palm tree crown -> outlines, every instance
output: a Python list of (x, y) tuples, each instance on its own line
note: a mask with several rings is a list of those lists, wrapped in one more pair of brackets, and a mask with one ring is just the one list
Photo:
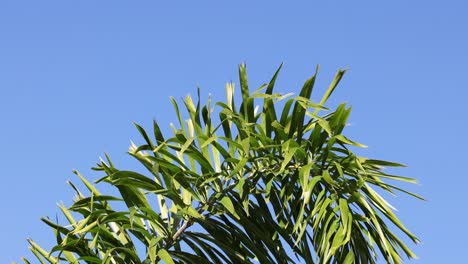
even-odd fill
[[(59, 206), (69, 224), (60, 225), (46, 218), (41, 219), (55, 231), (57, 244), (48, 252), (29, 239), (32, 252), (44, 263), (58, 263), (62, 261), (75, 263), (221, 263), (375, 263), (380, 256), (390, 263), (400, 263), (404, 254), (410, 258), (416, 257), (389, 227), (398, 229), (413, 241), (418, 242), (417, 238), (405, 228), (395, 215), (391, 206), (375, 189), (391, 193), (398, 191), (419, 197), (394, 185), (390, 181), (401, 181), (415, 183), (414, 179), (388, 174), (381, 169), (403, 165), (391, 162), (361, 157), (352, 152), (352, 147), (366, 147), (347, 138), (343, 133), (351, 108), (342, 103), (332, 112), (324, 106), (344, 74), (345, 70), (339, 70), (328, 89), (317, 104), (310, 99), (318, 71), (306, 81), (298, 96), (276, 94), (272, 91), (281, 66), (269, 82), (253, 92), (249, 90), (245, 65), (239, 66), (241, 100), (239, 108), (235, 105), (234, 85), (230, 83), (226, 85), (227, 99), (212, 106), (210, 100), (204, 105), (188, 96), (183, 101), (185, 115), (176, 101), (171, 99), (180, 125), (173, 127), (173, 134), (166, 138), (155, 120), (151, 135), (137, 124), (136, 126), (145, 142), (139, 146), (132, 145), (128, 153), (146, 167), (146, 174), (118, 169), (107, 156), (94, 167), (105, 175), (95, 183), (104, 182), (117, 188), (120, 197), (103, 194), (80, 174), (75, 172), (87, 189), (87, 195), (71, 184), (78, 195), (71, 207)], [(118, 210), (110, 204), (124, 205), (125, 210)], [(258, 101), (262, 101), (259, 107), (254, 107)]]

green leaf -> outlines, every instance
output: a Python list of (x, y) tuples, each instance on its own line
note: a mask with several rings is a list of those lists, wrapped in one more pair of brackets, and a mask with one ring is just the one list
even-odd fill
[[(277, 120), (276, 113), (274, 106), (273, 100), (269, 97), (265, 97), (263, 110), (265, 121), (265, 130), (267, 137), (271, 137), (272, 128), (271, 126), (272, 122)], [(270, 95), (272, 94), (276, 79), (281, 69), (283, 64), (281, 64), (270, 81), (268, 85), (266, 90), (265, 95)]]
[(354, 264), (355, 262), (355, 256), (353, 252), (354, 251), (349, 251), (345, 258), (343, 262), (343, 264)]
[(227, 209), (229, 213), (233, 215), (237, 220), (240, 220), (240, 216), (237, 213), (234, 207), (234, 205), (232, 201), (229, 197), (225, 196), (221, 199), (221, 204)]
[(246, 69), (246, 65), (242, 63), (239, 67), (239, 74), (241, 90), (243, 102), (242, 103), (243, 108), (241, 111), (246, 121), (250, 123), (254, 121), (254, 112), (253, 99), (250, 98), (250, 94), (248, 84)]
[(152, 149), (156, 148), (155, 147), (153, 143), (149, 137), (148, 136), (146, 132), (142, 127), (135, 123), (134, 124), (135, 126), (143, 137), (148, 144), (151, 148)]
[(163, 263), (170, 264), (175, 264), (175, 263), (170, 255), (166, 249), (162, 248), (160, 250), (159, 248), (157, 255), (165, 262)]
[(183, 212), (184, 212), (190, 216), (195, 218), (198, 219), (204, 219), (204, 216), (200, 214), (197, 210), (190, 206), (185, 207), (187, 208), (183, 208)]
[[(291, 139), (294, 135), (294, 133), (297, 133), (297, 142), (301, 144), (303, 132), (304, 127), (303, 126), (305, 114), (307, 110), (302, 106), (300, 101), (296, 101), (293, 112), (291, 122), (291, 128), (289, 131), (289, 136)], [(317, 66), (315, 73), (311, 78), (306, 81), (302, 89), (301, 88), (300, 96), (308, 100), (310, 98), (315, 81), (319, 68), (319, 66)]]
[(336, 184), (334, 180), (330, 175), (330, 174), (328, 170), (324, 170), (322, 175), (324, 180), (329, 184), (332, 186), (335, 186)]
[[(339, 69), (332, 82), (327, 90), (320, 101), (319, 105), (324, 105), (325, 103), (333, 92), (342, 78), (346, 71), (346, 70)], [(319, 108), (315, 111), (318, 112)]]
[(337, 136), (333, 136), (341, 142), (346, 144), (359, 147), (363, 148), (367, 148), (367, 146), (356, 142), (354, 142), (345, 137), (346, 136), (340, 135), (335, 135)]

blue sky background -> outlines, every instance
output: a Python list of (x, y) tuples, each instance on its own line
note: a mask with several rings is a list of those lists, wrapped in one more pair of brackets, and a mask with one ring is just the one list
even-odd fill
[(19, 261), (21, 256), (30, 256), (26, 238), (31, 237), (48, 248), (54, 240), (53, 233), (38, 219), (43, 216), (55, 217), (59, 211), (55, 204), (61, 200), (70, 205), (73, 193), (66, 183), (67, 179), (78, 181), (71, 171), (74, 167), (90, 179), (96, 179), (101, 175), (90, 170), (104, 152), (109, 153), (121, 168), (132, 168), (136, 165), (125, 153), (131, 140), (140, 141), (133, 120), (149, 128), (154, 117), (166, 128), (174, 118), (168, 96), (179, 99), (190, 93), (195, 94), (198, 84), (203, 95), (210, 93), (217, 99), (224, 99), (224, 83), (237, 80), (237, 64), (246, 61), (252, 89), (268, 81), (280, 63), (285, 62), (276, 91), (298, 93), (303, 81), (313, 73), (316, 64), (322, 65), (315, 97), (319, 97), (339, 67), (350, 68), (333, 97), (332, 105), (347, 100), (353, 107), (347, 134), (352, 138), (369, 146), (362, 155), (406, 163), (409, 167), (395, 172), (419, 179), (420, 185), (406, 187), (425, 196), (429, 201), (423, 202), (401, 196), (390, 201), (399, 209), (398, 217), (424, 241), (420, 245), (412, 247), (420, 259), (411, 263), (459, 263), (466, 258), (467, 185), (466, 166), (468, 97), (466, 83), (468, 55), (468, 4), (464, 1), (293, 1), (286, 3), (271, 1), (202, 1), (171, 4), (154, 1), (37, 1), (1, 0), (0, 6), (0, 134), (3, 149), (0, 153), (0, 263)]

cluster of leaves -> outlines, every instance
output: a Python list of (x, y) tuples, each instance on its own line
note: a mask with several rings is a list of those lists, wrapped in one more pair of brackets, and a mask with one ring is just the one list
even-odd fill
[[(171, 99), (180, 123), (169, 138), (164, 137), (159, 125), (155, 121), (151, 137), (141, 126), (136, 125), (145, 142), (142, 146), (131, 145), (129, 153), (147, 169), (147, 175), (116, 168), (108, 156), (106, 161), (102, 160), (95, 169), (106, 174), (98, 182), (105, 182), (119, 189), (120, 198), (103, 194), (76, 171), (90, 195), (85, 195), (72, 184), (77, 193), (77, 199), (71, 207), (59, 206), (69, 224), (61, 225), (47, 219), (41, 219), (55, 231), (57, 244), (49, 253), (30, 239), (31, 250), (42, 263), (82, 263), (254, 263), (375, 263), (380, 256), (390, 263), (400, 263), (403, 255), (415, 257), (410, 250), (387, 225), (392, 224), (416, 243), (418, 239), (402, 225), (395, 215), (391, 206), (375, 191), (375, 187), (387, 192), (401, 191), (419, 197), (389, 183), (388, 180), (414, 182), (413, 179), (387, 174), (382, 171), (383, 167), (402, 165), (390, 162), (359, 157), (350, 150), (350, 146), (365, 147), (341, 135), (351, 110), (343, 103), (332, 112), (323, 106), (344, 74), (340, 69), (319, 103), (315, 103), (310, 99), (318, 71), (306, 81), (298, 96), (275, 94), (273, 90), (280, 67), (271, 80), (254, 92), (249, 91), (245, 65), (240, 65), (239, 70), (242, 101), (238, 109), (234, 103), (234, 84), (227, 84), (227, 102), (216, 102), (217, 110), (212, 109), (210, 101), (204, 106), (187, 96), (183, 102), (189, 119), (184, 121), (177, 101)], [(110, 206), (114, 203), (125, 204), (125, 210), (116, 210)], [(254, 108), (255, 99), (264, 101), (260, 110)], [(214, 122), (217, 114), (220, 122)]]

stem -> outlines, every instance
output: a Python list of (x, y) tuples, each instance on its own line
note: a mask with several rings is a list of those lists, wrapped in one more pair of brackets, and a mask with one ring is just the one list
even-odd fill
[[(166, 244), (165, 249), (168, 249), (172, 247), (177, 240), (184, 232), (189, 227), (194, 224), (194, 222), (191, 217), (189, 219), (185, 221), (181, 227), (177, 230), (173, 237), (168, 240)], [(203, 208), (208, 207), (205, 209), (209, 210), (212, 205), (219, 199), (224, 196), (230, 191), (234, 188), (235, 188), (238, 182), (234, 182), (236, 183), (232, 184), (220, 192), (220, 197), (216, 197), (216, 195), (213, 195), (205, 205), (202, 205), (197, 208), (197, 210), (200, 214), (204, 211)], [(206, 213), (203, 217), (207, 217), (211, 216), (211, 212)], [(253, 174), (249, 176), (245, 179), (249, 179), (253, 177)]]
[(169, 247), (182, 235), (185, 230), (193, 224), (193, 222), (190, 218), (190, 220), (186, 220), (183, 225), (179, 228), (172, 238), (171, 241), (172, 242), (168, 244), (169, 246)]

